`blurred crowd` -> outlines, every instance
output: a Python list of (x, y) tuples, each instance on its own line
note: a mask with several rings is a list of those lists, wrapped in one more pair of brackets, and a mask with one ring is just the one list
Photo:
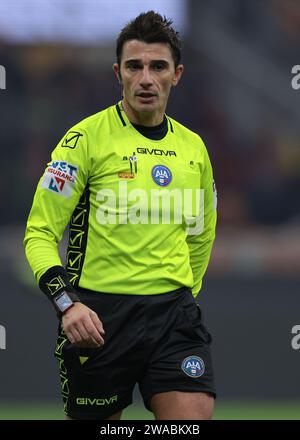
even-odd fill
[(194, 57), (198, 62), (194, 78), (195, 92), (205, 94), (205, 99), (199, 95), (198, 103), (205, 103), (201, 113), (205, 133), (213, 153), (214, 164), (221, 194), (220, 201), (221, 206), (220, 213), (225, 223), (235, 225), (239, 223), (266, 225), (300, 224), (300, 203), (298, 192), (300, 181), (300, 92), (291, 88), (291, 70), (294, 65), (300, 64), (300, 2), (296, 0), (213, 0), (209, 2), (199, 2), (192, 0), (192, 37), (190, 41), (201, 57)]
[[(219, 222), (221, 226), (233, 227), (260, 225), (269, 226), (300, 222), (300, 205), (298, 191), (300, 180), (300, 126), (299, 122), (300, 106), (295, 105), (296, 99), (300, 104), (300, 91), (291, 90), (291, 69), (294, 64), (300, 64), (300, 3), (295, 0), (253, 1), (213, 0), (209, 2), (191, 1), (191, 29), (184, 42), (183, 59), (186, 68), (182, 82), (173, 92), (167, 113), (200, 134), (206, 144), (210, 154), (218, 190)], [(0, 91), (0, 134), (3, 176), (0, 188), (4, 209), (0, 218), (2, 224), (21, 223), (26, 219), (36, 184), (49, 158), (49, 154), (67, 130), (78, 121), (116, 102), (121, 96), (121, 91), (112, 71), (111, 64), (114, 60), (114, 48), (44, 45), (18, 46), (2, 41), (0, 45), (0, 64), (6, 67), (8, 89)], [(274, 68), (269, 74), (285, 80), (286, 94), (287, 99), (282, 107), (272, 81), (254, 73), (262, 70), (261, 62)], [(204, 32), (209, 27), (210, 31), (222, 32), (218, 46), (207, 44), (214, 35)], [(243, 54), (248, 54), (248, 61), (253, 71), (248, 80), (243, 70)], [(270, 83), (270, 89), (265, 90), (265, 85)]]

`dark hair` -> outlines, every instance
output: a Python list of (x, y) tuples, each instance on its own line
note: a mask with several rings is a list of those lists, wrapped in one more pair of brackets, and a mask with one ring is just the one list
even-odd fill
[(176, 68), (180, 62), (181, 56), (181, 40), (179, 36), (179, 32), (175, 31), (171, 25), (173, 21), (151, 10), (145, 13), (142, 13), (126, 25), (121, 31), (117, 39), (116, 53), (117, 57), (117, 61), (120, 67), (123, 46), (126, 41), (134, 39), (149, 43), (169, 43), (171, 49), (174, 62)]

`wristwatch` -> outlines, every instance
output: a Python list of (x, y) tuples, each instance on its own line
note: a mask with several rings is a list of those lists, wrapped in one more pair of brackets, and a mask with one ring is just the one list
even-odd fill
[(62, 291), (59, 295), (53, 298), (53, 300), (55, 307), (60, 314), (62, 314), (74, 305), (74, 303), (72, 299), (70, 297), (67, 291)]

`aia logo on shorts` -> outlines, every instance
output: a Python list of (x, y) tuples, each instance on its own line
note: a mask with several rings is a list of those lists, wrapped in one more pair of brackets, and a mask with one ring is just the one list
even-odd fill
[(203, 375), (205, 371), (205, 366), (204, 362), (200, 357), (196, 356), (189, 356), (183, 360), (181, 367), (184, 373), (189, 376), (195, 378), (199, 377)]

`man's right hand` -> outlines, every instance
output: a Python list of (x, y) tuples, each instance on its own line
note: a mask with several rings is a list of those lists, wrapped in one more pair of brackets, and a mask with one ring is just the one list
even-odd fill
[(64, 313), (62, 317), (62, 325), (66, 335), (72, 344), (82, 348), (94, 348), (102, 346), (104, 343), (103, 335), (105, 334), (102, 323), (96, 313), (92, 310), (80, 302), (75, 302), (73, 306)]

